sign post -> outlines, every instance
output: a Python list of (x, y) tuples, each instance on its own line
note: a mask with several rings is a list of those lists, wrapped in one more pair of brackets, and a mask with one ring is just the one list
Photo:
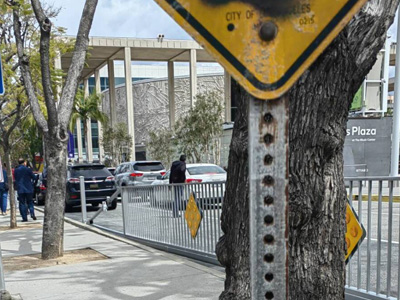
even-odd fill
[(288, 179), (289, 153), (288, 140), (289, 98), (284, 95), (303, 73), (326, 48), (364, 4), (367, 0), (284, 0), (278, 1), (254, 0), (154, 0), (179, 24), (196, 40), (253, 96), (249, 104), (249, 154), (250, 186), (250, 237), (251, 287), (252, 299), (285, 299), (289, 298), (288, 279), (288, 254), (287, 250), (288, 236)]

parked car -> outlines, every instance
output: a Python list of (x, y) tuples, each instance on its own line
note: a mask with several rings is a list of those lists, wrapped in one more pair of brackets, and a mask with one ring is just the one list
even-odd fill
[(107, 168), (114, 177), (115, 173), (116, 168), (114, 167), (109, 167)]
[(118, 187), (123, 186), (151, 185), (157, 178), (157, 176), (162, 176), (166, 174), (166, 170), (160, 161), (135, 161), (133, 162), (129, 162), (123, 163), (116, 168), (115, 175), (115, 180)]
[[(214, 164), (198, 163), (200, 164), (186, 164), (186, 183), (216, 183), (216, 184), (193, 185), (189, 188), (184, 188), (183, 198), (185, 202), (188, 198), (190, 192), (195, 192), (196, 199), (202, 204), (208, 205), (220, 203), (225, 191), (225, 186), (217, 184), (220, 182), (225, 182), (227, 178), (227, 174), (224, 169)], [(152, 204), (155, 205), (171, 204), (174, 198), (175, 197), (171, 194), (172, 189), (168, 189), (162, 186), (169, 184), (170, 170), (164, 176), (160, 176), (151, 184), (154, 187)]]
[[(66, 208), (81, 205), (80, 186), (80, 176), (84, 176), (85, 188), (86, 202), (95, 206), (97, 206), (107, 199), (108, 196), (112, 196), (116, 191), (114, 176), (110, 172), (103, 164), (78, 164), (69, 166), (68, 165), (67, 179)], [(110, 210), (117, 208), (117, 199), (114, 199), (109, 207)]]

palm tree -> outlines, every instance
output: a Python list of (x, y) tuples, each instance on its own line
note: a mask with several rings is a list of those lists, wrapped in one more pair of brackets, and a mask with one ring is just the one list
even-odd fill
[[(86, 154), (88, 159), (88, 120), (92, 119), (96, 120), (102, 124), (106, 123), (108, 119), (107, 115), (103, 113), (100, 109), (101, 95), (97, 94), (90, 94), (85, 97), (83, 89), (79, 89), (76, 95), (74, 102), (70, 123), (70, 128), (71, 132), (73, 132), (76, 122), (79, 118), (83, 121), (84, 127), (84, 133), (86, 148)], [(78, 127), (77, 130), (81, 130)]]

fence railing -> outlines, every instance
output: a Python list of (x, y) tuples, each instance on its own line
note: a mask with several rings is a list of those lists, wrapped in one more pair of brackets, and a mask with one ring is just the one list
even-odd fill
[(400, 234), (400, 192), (399, 183), (400, 177), (359, 177), (355, 178), (345, 178), (348, 196), (351, 204), (358, 214), (359, 219), (366, 229), (367, 233), (366, 238), (360, 246), (357, 252), (348, 263), (346, 275), (346, 292), (349, 299), (399, 299), (400, 280), (399, 263), (400, 250), (399, 246)]
[[(198, 259), (217, 263), (215, 252), (216, 243), (222, 234), (220, 223), (221, 209), (225, 187), (225, 183), (196, 183), (188, 184), (126, 187), (122, 189), (123, 220), (124, 234), (143, 243), (159, 248)], [(347, 193), (350, 203), (357, 213), (360, 221), (366, 229), (367, 235), (356, 253), (349, 262), (346, 269), (346, 299), (400, 299), (400, 266), (399, 262), (400, 252), (399, 242), (400, 238), (400, 177), (358, 177), (356, 178), (345, 178)], [(203, 213), (203, 218), (196, 238), (192, 238), (183, 212), (191, 191), (195, 194), (197, 202)]]
[[(126, 187), (122, 188), (123, 221), (124, 225), (124, 234), (156, 247), (211, 262), (216, 262), (215, 247), (222, 233), (220, 223), (221, 211), (225, 189), (225, 182), (214, 182), (210, 183), (199, 183)], [(196, 238), (192, 238), (184, 213), (188, 199), (191, 193), (193, 193), (202, 214), (202, 220)]]

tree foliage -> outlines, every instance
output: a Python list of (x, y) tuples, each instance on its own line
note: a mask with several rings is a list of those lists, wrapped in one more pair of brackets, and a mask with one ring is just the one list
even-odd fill
[[(78, 89), (74, 102), (70, 123), (70, 131), (73, 132), (76, 125), (76, 121), (80, 119), (81, 122), (83, 122), (86, 147), (88, 151), (88, 129), (88, 121), (91, 119), (96, 120), (104, 125), (108, 120), (107, 115), (101, 111), (100, 107), (101, 101), (101, 95), (95, 94), (90, 94), (86, 96), (83, 89)], [(79, 130), (80, 128), (76, 129)]]
[(161, 161), (166, 168), (168, 168), (176, 157), (176, 143), (173, 135), (173, 131), (169, 129), (160, 129), (157, 131), (153, 131), (149, 133), (149, 138), (146, 149), (151, 159)]
[(184, 117), (177, 122), (175, 129), (175, 138), (177, 142), (179, 153), (185, 153), (192, 162), (210, 161), (213, 151), (220, 147), (219, 140), (222, 133), (223, 113), (223, 100), (221, 95), (215, 92), (209, 92), (197, 95), (195, 104)]
[(132, 138), (128, 131), (127, 125), (124, 123), (117, 123), (115, 126), (111, 127), (109, 123), (105, 121), (105, 125), (103, 131), (103, 136), (102, 141), (104, 148), (106, 159), (106, 164), (111, 166), (115, 166), (119, 165), (122, 161), (129, 161), (131, 155), (132, 143)]

